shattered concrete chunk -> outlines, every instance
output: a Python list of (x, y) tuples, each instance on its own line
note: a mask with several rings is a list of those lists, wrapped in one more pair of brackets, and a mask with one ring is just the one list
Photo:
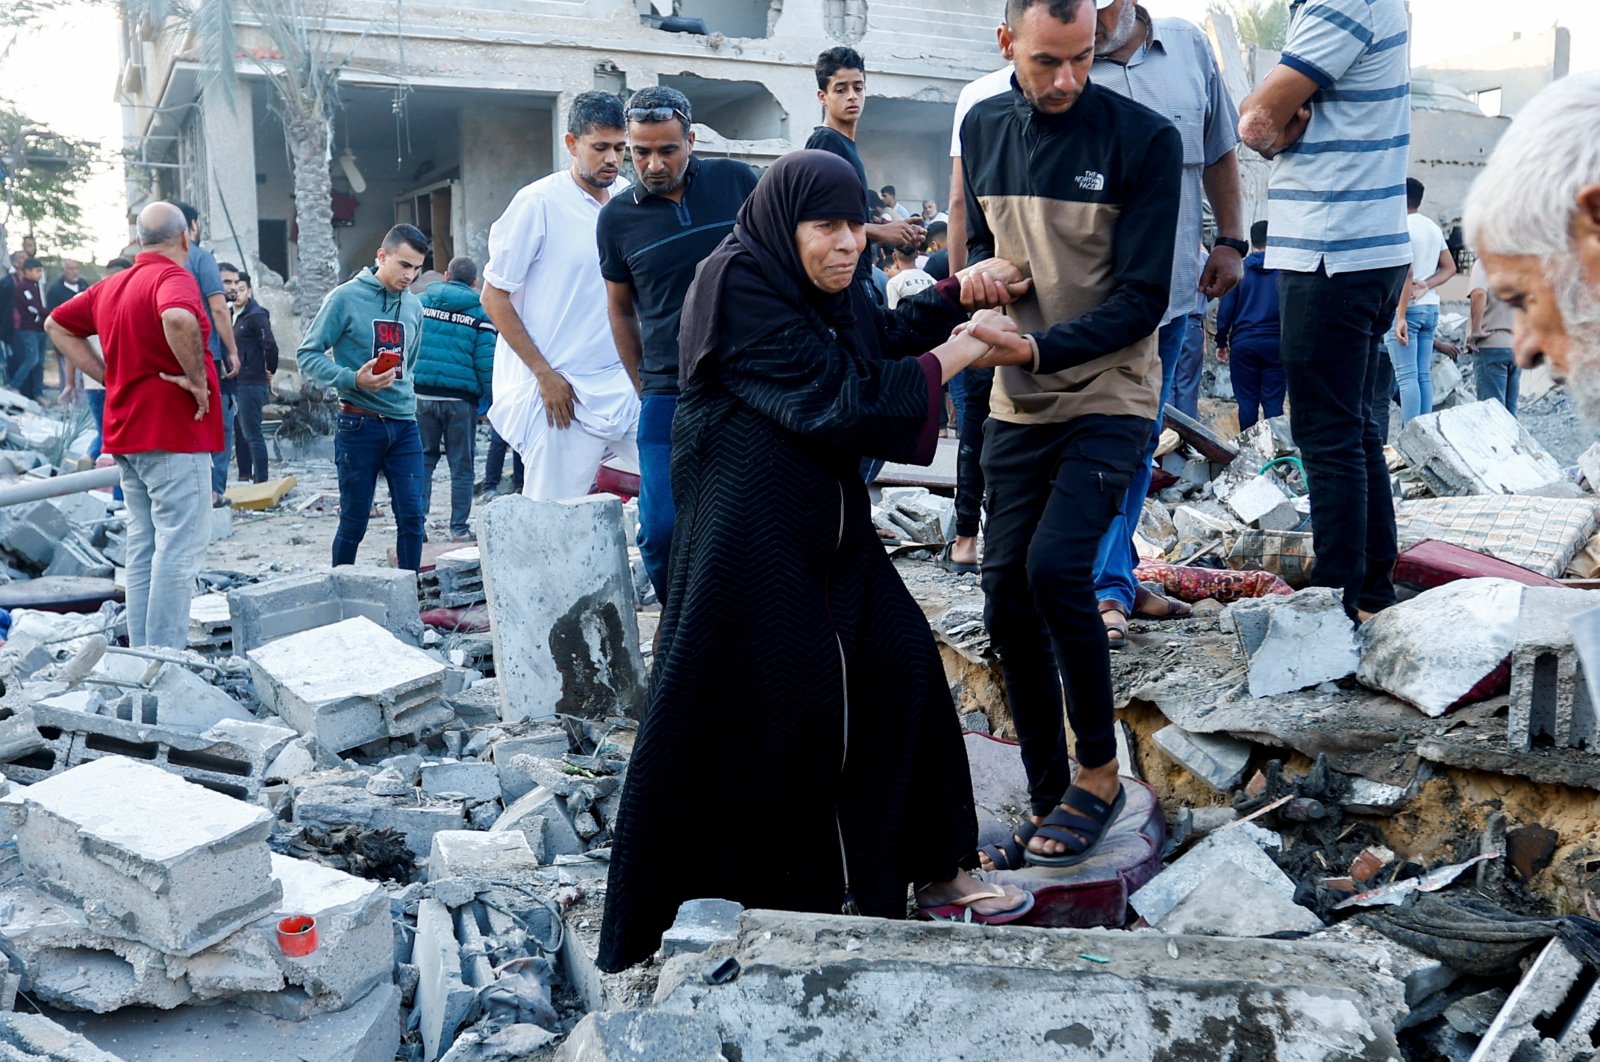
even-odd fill
[(1231, 861), (1223, 861), (1213, 869), (1161, 919), (1160, 928), (1165, 933), (1208, 936), (1257, 937), (1283, 932), (1313, 932), (1324, 927), (1314, 912), (1297, 904), (1278, 887), (1269, 886)]
[(461, 796), (472, 802), (494, 801), (501, 797), (501, 787), (498, 772), (493, 763), (471, 761), (423, 764), (420, 773), (421, 789), (428, 794), (438, 796)]
[(1193, 734), (1175, 725), (1170, 725), (1155, 732), (1151, 739), (1164, 751), (1192, 774), (1214, 789), (1226, 792), (1236, 787), (1242, 779), (1253, 750), (1251, 743), (1220, 734)]
[(1405, 426), (1394, 445), (1437, 497), (1524, 493), (1560, 479), (1561, 467), (1501, 403), (1491, 399), (1416, 417)]
[(555, 1055), (556, 1062), (653, 1062), (664, 1058), (684, 1062), (723, 1062), (722, 1040), (714, 1022), (694, 1015), (664, 1013), (646, 1010), (632, 1010), (613, 1013), (590, 1013), (581, 1020)]
[(1134, 910), (1152, 926), (1161, 926), (1163, 919), (1187, 896), (1208, 879), (1217, 868), (1226, 864), (1256, 879), (1285, 898), (1293, 900), (1295, 885), (1241, 828), (1224, 828), (1210, 834), (1131, 896), (1129, 901)]
[[(393, 829), (404, 836), (409, 850), (418, 858), (426, 858), (431, 848), (433, 835), (440, 831), (462, 829), (466, 820), (464, 803), (441, 800), (429, 804), (406, 806), (348, 785), (328, 784), (297, 790), (293, 800), (293, 818), (295, 823), (325, 831), (340, 825), (358, 825), (376, 829)], [(358, 776), (363, 783), (366, 776)]]
[(1465, 579), (1437, 587), (1387, 609), (1361, 626), (1358, 634), (1361, 656), (1358, 678), (1362, 683), (1411, 703), (1429, 716), (1440, 717), (1476, 690), (1483, 697), (1498, 691), (1479, 686), (1501, 669), (1514, 649), (1517, 618), (1523, 586), (1503, 579)]
[(491, 832), (519, 831), (526, 835), (530, 846), (543, 860), (562, 855), (580, 855), (585, 848), (557, 794), (546, 788), (540, 787), (531, 791), (508, 807), (491, 828)]
[(1526, 587), (1522, 591), (1511, 671), (1511, 697), (1508, 718), (1508, 741), (1513, 749), (1527, 751), (1537, 744), (1549, 744), (1562, 748), (1594, 748), (1598, 737), (1595, 705), (1590, 701), (1588, 681), (1573, 641), (1572, 622), (1577, 614), (1600, 605), (1600, 593), (1566, 588)]
[(124, 1062), (120, 1057), (101, 1050), (84, 1037), (43, 1015), (12, 1012), (0, 1015), (0, 1047), (8, 1058), (26, 1062)]
[(1254, 698), (1270, 697), (1341, 679), (1355, 672), (1359, 663), (1353, 626), (1343, 607), (1341, 594), (1329, 587), (1312, 587), (1287, 597), (1277, 596), (1240, 601), (1227, 610), (1249, 661), (1249, 691)]
[(519, 831), (483, 832), (477, 831), (442, 831), (434, 835), (428, 862), (428, 877), (431, 882), (452, 877), (470, 878), (491, 881), (516, 881), (530, 876), (540, 865), (523, 834)]
[(246, 653), (262, 702), (292, 726), (331, 749), (341, 751), (388, 737), (415, 737), (425, 729), (449, 721), (450, 711), (437, 702), (443, 691), (445, 667), (425, 653), (406, 644), (367, 617), (361, 616), (279, 638)]
[(419, 903), (416, 934), (413, 954), (420, 973), (416, 1009), (419, 1015), (425, 1062), (433, 1062), (454, 1039), (457, 1031), (466, 1020), (476, 995), (465, 983), (462, 974), (460, 947), (450, 910), (436, 899), (426, 898)]
[(743, 905), (733, 901), (709, 898), (686, 901), (680, 905), (675, 921), (662, 937), (662, 957), (669, 958), (679, 954), (704, 951), (717, 944), (734, 942), (738, 935), (738, 917), (744, 910)]
[(272, 828), (266, 810), (212, 792), (153, 766), (120, 757), (106, 757), (59, 774), (0, 800), (0, 805), (16, 830), (17, 851), (24, 865), (48, 887), (83, 902), (89, 920), (174, 955), (192, 955), (274, 909), (281, 896), (281, 886), (272, 878), (265, 841)]
[(507, 722), (563, 714), (594, 718), (612, 715), (638, 716), (644, 697), (644, 676), (634, 612), (633, 585), (621, 525), (621, 505), (614, 497), (602, 496), (558, 502), (536, 502), (518, 495), (498, 498), (484, 507), (478, 518), (479, 544), (491, 616), (501, 716)]

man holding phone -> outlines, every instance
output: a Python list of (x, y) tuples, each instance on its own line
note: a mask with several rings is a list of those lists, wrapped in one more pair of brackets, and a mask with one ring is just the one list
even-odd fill
[(366, 530), (380, 471), (386, 477), (397, 526), (397, 565), (415, 571), (420, 569), (425, 516), (423, 456), (411, 373), (421, 341), (422, 311), (420, 300), (409, 292), (429, 252), (429, 239), (413, 225), (394, 225), (377, 251), (375, 264), (329, 293), (307, 331), (296, 356), (305, 377), (338, 393), (335, 457), (340, 491), (340, 521), (332, 546), (333, 565), (353, 564)]

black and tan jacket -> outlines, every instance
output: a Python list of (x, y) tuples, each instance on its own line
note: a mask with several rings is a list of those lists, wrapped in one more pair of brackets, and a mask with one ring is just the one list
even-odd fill
[(1035, 366), (1000, 368), (992, 394), (992, 416), (1013, 423), (1058, 423), (1088, 414), (1158, 417), (1161, 377), (1157, 333), (1168, 303), (1180, 194), (1182, 146), (1178, 130), (1158, 112), (1090, 83), (1073, 106), (1061, 115), (1045, 115), (1029, 104), (1013, 83), (1012, 90), (974, 105), (961, 125), (970, 260), (1004, 258), (1035, 279), (1032, 292), (1008, 310), (1036, 347)]

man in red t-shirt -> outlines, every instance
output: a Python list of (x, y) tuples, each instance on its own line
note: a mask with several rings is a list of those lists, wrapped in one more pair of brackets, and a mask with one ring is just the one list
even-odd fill
[[(114, 455), (121, 474), (128, 515), (126, 592), (130, 644), (182, 648), (186, 646), (192, 590), (210, 538), (211, 454), (223, 449), (223, 430), (217, 378), (207, 347), (209, 324), (195, 280), (184, 267), (189, 248), (184, 215), (171, 203), (159, 202), (145, 207), (136, 219), (141, 249), (133, 268), (101, 281), (57, 308), (45, 324), (53, 343), (73, 366), (106, 386), (103, 452)], [(103, 360), (85, 339), (99, 336)]]

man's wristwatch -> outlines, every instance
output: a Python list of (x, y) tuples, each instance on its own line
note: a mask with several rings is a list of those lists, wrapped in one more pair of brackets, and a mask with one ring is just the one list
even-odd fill
[(1214, 242), (1217, 247), (1224, 247), (1235, 250), (1243, 257), (1248, 255), (1250, 248), (1248, 244), (1242, 240), (1233, 238), (1218, 236)]

